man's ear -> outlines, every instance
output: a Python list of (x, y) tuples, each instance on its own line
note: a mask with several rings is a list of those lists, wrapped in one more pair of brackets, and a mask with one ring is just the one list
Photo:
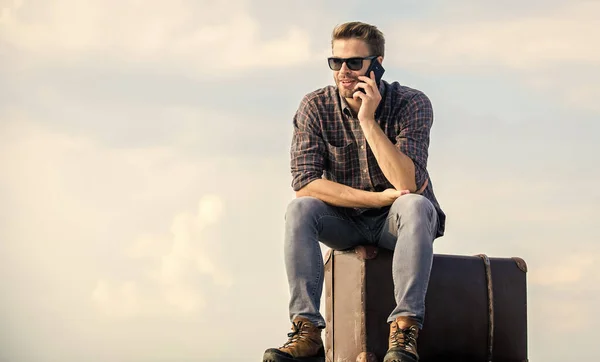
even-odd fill
[(383, 65), (383, 58), (384, 60), (383, 56), (380, 56), (376, 59), (380, 62), (379, 63)]

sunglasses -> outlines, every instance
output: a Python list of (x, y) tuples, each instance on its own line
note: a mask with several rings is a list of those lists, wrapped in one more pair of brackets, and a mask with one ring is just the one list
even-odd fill
[(363, 64), (363, 60), (371, 60), (377, 58), (377, 56), (370, 56), (366, 57), (356, 57), (348, 58), (328, 57), (328, 64), (330, 68), (335, 71), (339, 71), (344, 63), (346, 63), (349, 69), (355, 71), (362, 69)]

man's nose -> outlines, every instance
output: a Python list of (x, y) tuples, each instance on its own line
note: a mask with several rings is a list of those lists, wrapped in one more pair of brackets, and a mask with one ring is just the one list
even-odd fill
[(347, 63), (345, 62), (343, 62), (339, 71), (339, 72), (343, 73), (347, 73), (351, 71), (350, 70), (347, 66)]

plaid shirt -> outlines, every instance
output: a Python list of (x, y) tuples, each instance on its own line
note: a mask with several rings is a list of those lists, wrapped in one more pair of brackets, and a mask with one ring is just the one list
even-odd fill
[[(323, 178), (358, 189), (370, 191), (380, 191), (394, 187), (386, 178), (380, 168), (366, 140), (358, 120), (344, 98), (339, 96), (338, 89), (331, 85), (305, 95), (293, 120), (293, 135), (291, 149), (292, 188), (297, 191), (316, 179)], [(402, 86), (398, 82), (390, 83), (382, 80), (380, 88), (382, 98), (375, 115), (376, 121), (384, 132), (400, 151), (412, 159), (415, 165), (416, 186), (419, 190), (428, 178), (428, 185), (422, 195), (430, 200), (438, 212), (439, 225), (437, 237), (444, 234), (446, 217), (435, 197), (431, 180), (428, 175), (427, 166), (429, 139), (433, 118), (432, 106), (427, 96), (420, 91)], [(359, 213), (365, 210), (354, 209)]]

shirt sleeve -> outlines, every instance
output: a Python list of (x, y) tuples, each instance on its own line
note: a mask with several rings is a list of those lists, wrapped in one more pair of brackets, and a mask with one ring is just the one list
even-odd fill
[(429, 176), (427, 170), (428, 150), (430, 139), (430, 132), (433, 121), (433, 112), (431, 103), (428, 97), (424, 94), (420, 92), (409, 100), (406, 108), (401, 114), (401, 128), (396, 140), (396, 147), (403, 153), (413, 160), (415, 167), (415, 175), (416, 189), (418, 190), (422, 187)]
[(305, 96), (302, 101), (293, 119), (293, 133), (290, 153), (291, 157), (292, 189), (296, 192), (314, 180), (322, 178), (326, 153), (326, 147), (322, 137), (319, 118), (316, 106), (309, 98)]

